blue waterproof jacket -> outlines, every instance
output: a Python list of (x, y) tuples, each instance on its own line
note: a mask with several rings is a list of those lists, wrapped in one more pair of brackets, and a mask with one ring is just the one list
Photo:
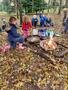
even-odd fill
[(19, 35), (21, 34), (17, 33), (17, 27), (15, 25), (11, 24), (10, 25), (10, 30), (6, 32), (8, 32), (8, 39), (9, 41), (13, 41), (17, 38), (21, 36)]
[(38, 19), (36, 18), (32, 18), (32, 25), (33, 27), (35, 22), (38, 23)]

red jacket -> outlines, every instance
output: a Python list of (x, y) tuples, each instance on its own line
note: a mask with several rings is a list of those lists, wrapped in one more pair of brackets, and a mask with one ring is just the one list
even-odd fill
[(32, 28), (32, 23), (31, 22), (25, 23), (27, 22), (23, 22), (22, 25), (22, 30), (30, 30), (28, 29)]

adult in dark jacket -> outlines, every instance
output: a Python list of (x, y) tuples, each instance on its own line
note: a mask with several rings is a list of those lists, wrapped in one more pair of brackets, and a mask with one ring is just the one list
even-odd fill
[(64, 31), (66, 34), (68, 31), (68, 17), (65, 22)]
[(21, 48), (22, 46), (23, 41), (24, 43), (24, 38), (18, 33), (17, 32), (17, 26), (16, 28), (17, 21), (15, 17), (10, 17), (9, 21), (10, 29), (7, 31), (8, 35), (8, 40), (12, 48), (16, 48), (16, 44), (18, 43), (22, 43), (20, 45)]
[(32, 19), (32, 26), (36, 28), (37, 24), (38, 24), (38, 20), (36, 15), (34, 15)]

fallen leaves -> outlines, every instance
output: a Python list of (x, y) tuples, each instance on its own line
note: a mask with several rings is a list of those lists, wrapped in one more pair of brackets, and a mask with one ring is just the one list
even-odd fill
[[(62, 90), (63, 87), (65, 89), (63, 90), (67, 90), (68, 82), (68, 65), (64, 63), (61, 63), (60, 60), (61, 59), (63, 58), (58, 59), (57, 57), (55, 65), (52, 65), (50, 62), (31, 52), (29, 48), (26, 48), (28, 49), (21, 51), (23, 50), (17, 51), (19, 50), (12, 50), (8, 52), (1, 54), (0, 55), (0, 90), (48, 90), (48, 88), (49, 88), (53, 90)], [(1, 45), (6, 42), (6, 35), (5, 33), (1, 33), (0, 36), (0, 45)], [(66, 46), (68, 44), (66, 39), (62, 38), (58, 38), (58, 41), (63, 41), (62, 44), (64, 41)], [(67, 53), (63, 59), (64, 59), (68, 56)], [(59, 27), (56, 26), (58, 30)]]

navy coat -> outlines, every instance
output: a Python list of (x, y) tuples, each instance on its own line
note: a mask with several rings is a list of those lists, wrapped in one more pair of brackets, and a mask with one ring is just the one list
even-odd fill
[(11, 30), (7, 31), (8, 35), (8, 40), (10, 41), (14, 41), (16, 39), (14, 38), (18, 38), (20, 35), (21, 34), (17, 33), (17, 27), (15, 25), (11, 24), (10, 25), (10, 29)]
[(10, 29), (11, 30), (7, 31), (8, 35), (8, 40), (11, 46), (11, 47), (16, 48), (16, 46), (17, 42), (21, 43), (25, 42), (24, 41), (23, 35), (22, 37), (18, 32), (17, 34), (17, 27), (15, 25), (11, 24), (10, 25)]

